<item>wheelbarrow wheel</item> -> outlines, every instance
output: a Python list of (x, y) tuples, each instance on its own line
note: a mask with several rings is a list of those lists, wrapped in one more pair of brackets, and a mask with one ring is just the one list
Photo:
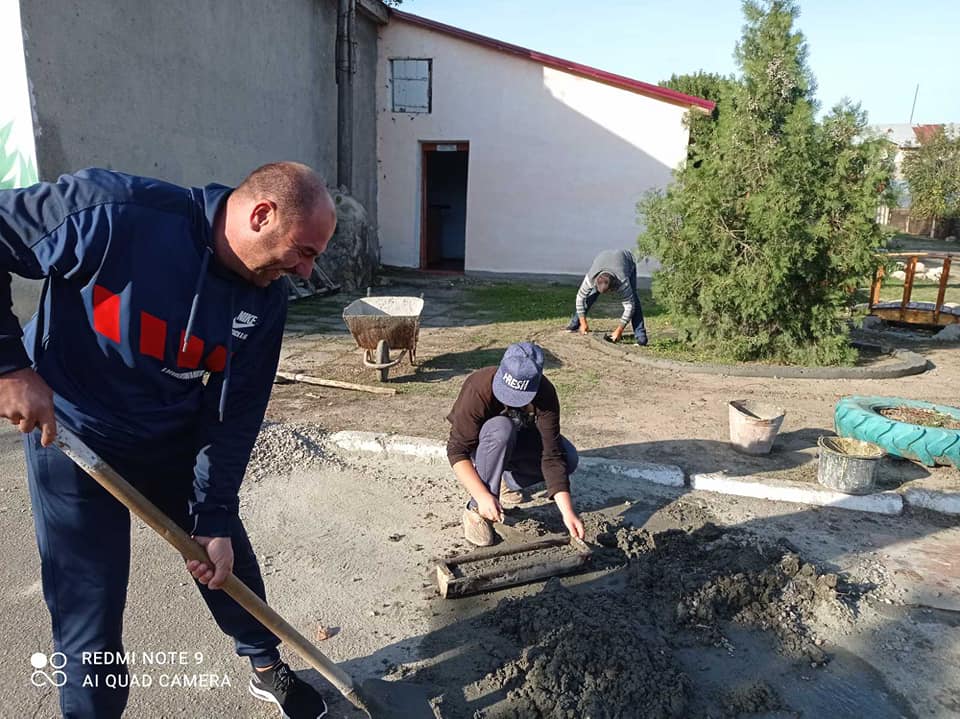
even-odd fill
[[(386, 364), (390, 361), (389, 354), (389, 347), (386, 340), (379, 340), (376, 350), (375, 359), (376, 364)], [(379, 380), (384, 383), (388, 378), (389, 368), (385, 367), (378, 370), (379, 374)]]

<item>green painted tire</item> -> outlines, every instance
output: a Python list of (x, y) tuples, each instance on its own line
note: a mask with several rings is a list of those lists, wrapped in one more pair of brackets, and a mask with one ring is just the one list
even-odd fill
[(960, 468), (960, 430), (925, 426), (902, 422), (887, 418), (879, 413), (881, 409), (901, 406), (932, 410), (951, 416), (960, 421), (960, 409), (928, 402), (892, 397), (874, 397), (851, 396), (843, 398), (837, 402), (834, 415), (836, 433), (842, 437), (849, 437), (877, 444), (891, 455), (917, 461), (927, 466), (950, 465)]

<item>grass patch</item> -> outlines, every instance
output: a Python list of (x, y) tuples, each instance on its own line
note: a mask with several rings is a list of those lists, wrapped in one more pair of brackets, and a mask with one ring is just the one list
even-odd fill
[[(464, 294), (466, 307), (469, 311), (490, 316), (493, 322), (502, 323), (525, 322), (567, 322), (573, 314), (577, 289), (572, 285), (516, 283), (494, 283), (465, 287)], [(600, 297), (590, 312), (589, 318), (618, 318), (622, 312), (622, 305), (611, 295)], [(638, 294), (647, 320), (659, 317), (663, 312), (648, 290), (640, 290)]]
[(927, 236), (921, 236), (902, 233), (897, 233), (889, 241), (887, 245), (887, 250), (893, 252), (937, 252), (960, 251), (960, 248), (956, 242), (946, 242), (941, 239), (934, 239)]
[[(915, 278), (911, 294), (911, 302), (936, 302), (939, 291), (939, 283), (931, 280), (922, 280)], [(881, 287), (880, 297), (881, 301), (900, 301), (902, 297), (904, 282), (899, 280), (885, 278)], [(960, 282), (950, 281), (947, 285), (944, 301), (960, 303)], [(865, 288), (865, 297), (867, 302), (869, 297), (869, 288)], [(955, 274), (951, 270), (951, 277)]]

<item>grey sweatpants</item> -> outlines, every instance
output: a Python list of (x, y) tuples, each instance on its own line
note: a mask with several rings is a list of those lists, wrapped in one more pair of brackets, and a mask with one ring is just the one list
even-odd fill
[[(533, 486), (545, 481), (541, 470), (542, 444), (539, 433), (535, 428), (519, 429), (509, 417), (501, 415), (487, 420), (481, 428), (478, 447), (471, 457), (478, 475), (494, 496), (498, 498), (502, 479), (510, 489), (517, 490)], [(560, 437), (568, 475), (575, 473), (579, 460), (577, 450), (564, 436)], [(472, 500), (470, 506), (475, 506)]]

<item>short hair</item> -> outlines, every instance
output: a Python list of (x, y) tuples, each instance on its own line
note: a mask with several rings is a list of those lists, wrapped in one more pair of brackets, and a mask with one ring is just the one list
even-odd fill
[(296, 219), (304, 218), (323, 196), (329, 196), (325, 181), (311, 168), (304, 164), (293, 162), (275, 162), (263, 165), (250, 173), (236, 188), (236, 192), (254, 199), (270, 199), (286, 214)]

